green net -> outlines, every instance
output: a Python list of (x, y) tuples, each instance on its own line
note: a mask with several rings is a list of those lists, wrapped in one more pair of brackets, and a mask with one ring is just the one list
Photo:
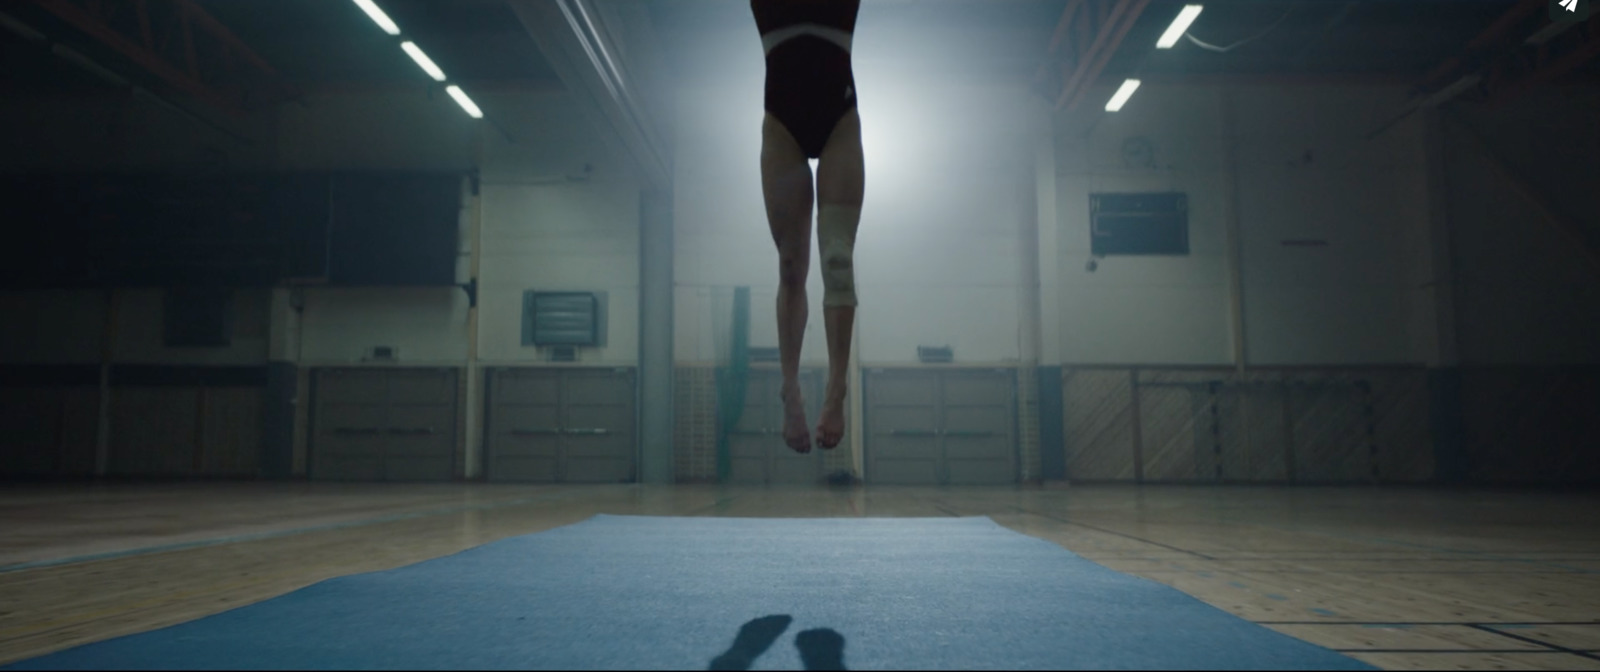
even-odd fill
[(716, 438), (716, 465), (718, 482), (727, 483), (731, 469), (730, 435), (740, 421), (745, 404), (749, 370), (748, 342), (750, 311), (750, 287), (737, 287), (734, 291), (729, 339), (725, 357), (716, 370), (718, 419)]

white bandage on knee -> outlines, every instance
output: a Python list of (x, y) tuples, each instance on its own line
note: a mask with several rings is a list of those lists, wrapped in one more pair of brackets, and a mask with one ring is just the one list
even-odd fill
[(824, 204), (819, 207), (817, 224), (818, 238), (824, 288), (824, 306), (857, 306), (853, 265), (853, 250), (860, 217), (860, 207), (829, 204)]

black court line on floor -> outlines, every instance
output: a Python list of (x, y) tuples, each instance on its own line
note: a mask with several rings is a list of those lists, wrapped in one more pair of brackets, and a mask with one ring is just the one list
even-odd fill
[(1394, 649), (1350, 649), (1336, 648), (1332, 650), (1342, 653), (1395, 653), (1418, 654), (1523, 654), (1559, 654), (1564, 652), (1559, 650), (1533, 649)]
[(1600, 661), (1600, 656), (1581, 649), (1575, 649), (1536, 639), (1515, 634), (1488, 625), (1477, 624), (1468, 627), (1478, 630), (1492, 633), (1527, 643), (1535, 644), (1559, 651), (1594, 660)]
[(0, 574), (106, 560), (118, 559), (167, 552), (230, 544), (265, 540), (311, 533), (339, 530), (466, 512), (535, 504), (574, 496), (580, 491), (570, 490), (531, 497), (515, 498), (472, 504), (445, 507), (284, 529), (234, 535), (228, 535), (178, 542), (57, 558), (37, 560), (0, 566)]
[[(1439, 557), (1421, 557), (1411, 556), (1389, 557), (1382, 556), (1370, 557), (1349, 557), (1354, 554), (1331, 558), (1325, 556), (1336, 553), (1323, 554), (1308, 552), (1298, 555), (1287, 552), (1283, 555), (1259, 556), (1240, 556), (1212, 555), (1213, 559), (1231, 561), (1299, 559), (1325, 559), (1345, 561), (1381, 561), (1414, 562), (1430, 561), (1439, 562), (1536, 562), (1542, 559), (1508, 557), (1504, 560), (1488, 558), (1467, 558), (1451, 556)], [(1600, 561), (1600, 556), (1580, 558), (1559, 558), (1566, 561)]]
[(1260, 523), (1242, 524), (1297, 534), (1316, 535), (1356, 543), (1379, 544), (1414, 548), (1424, 552), (1479, 556), (1483, 559), (1543, 565), (1572, 571), (1576, 573), (1600, 574), (1600, 570), (1595, 570), (1563, 566), (1547, 560), (1519, 559), (1498, 555), (1493, 551), (1485, 551), (1445, 548), (1378, 537), (1369, 537), (1358, 535), (1351, 535), (1307, 529), (1286, 528), (1278, 525)]
[(1336, 625), (1404, 628), (1414, 626), (1459, 626), (1503, 636), (1515, 640), (1541, 647), (1537, 649), (1504, 650), (1494, 649), (1429, 650), (1425, 649), (1334, 649), (1342, 653), (1465, 653), (1488, 654), (1537, 654), (1564, 653), (1600, 661), (1600, 656), (1593, 650), (1571, 648), (1544, 641), (1507, 632), (1498, 628), (1513, 626), (1568, 626), (1573, 625), (1600, 626), (1600, 621), (1576, 622), (1502, 622), (1492, 623), (1470, 622), (1354, 622), (1348, 621), (1330, 622), (1308, 621), (1252, 621), (1259, 625), (1316, 625), (1321, 626)]
[(738, 496), (719, 497), (712, 503), (683, 514), (684, 516), (689, 517), (699, 516), (708, 511), (714, 510), (725, 507), (730, 503), (739, 498)]
[(1361, 626), (1392, 626), (1397, 627), (1420, 626), (1456, 626), (1511, 627), (1564, 626), (1600, 626), (1600, 621), (1555, 621), (1533, 622), (1493, 622), (1471, 621), (1336, 621), (1322, 620), (1316, 621), (1262, 620), (1253, 622), (1262, 625), (1338, 625)]
[[(1568, 570), (1507, 571), (1376, 571), (1354, 570), (1254, 570), (1230, 568), (1196, 570), (1192, 569), (1159, 569), (1137, 570), (1144, 573), (1183, 573), (1192, 574), (1199, 571), (1251, 575), (1357, 575), (1361, 576), (1376, 575), (1412, 575), (1423, 576), (1446, 575), (1512, 575), (1516, 576), (1539, 575), (1571, 575), (1579, 573)], [(1082, 556), (1100, 562), (1108, 560), (1103, 558), (1098, 559)]]
[(1080, 527), (1098, 532), (1132, 540), (1211, 561), (1215, 559), (1209, 555), (1145, 539), (1139, 537), (1073, 521), (1053, 515), (1029, 510), (1021, 507), (1012, 506), (1011, 508), (1019, 512), (1044, 518), (1068, 525)]

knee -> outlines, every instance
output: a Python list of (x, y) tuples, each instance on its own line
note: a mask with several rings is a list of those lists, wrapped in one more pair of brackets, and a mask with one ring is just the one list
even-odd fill
[(791, 287), (799, 286), (803, 287), (806, 282), (810, 264), (809, 256), (803, 252), (791, 250), (780, 250), (779, 268), (780, 284)]
[(856, 296), (853, 257), (856, 226), (859, 219), (859, 208), (837, 205), (823, 206), (819, 224), (819, 247), (825, 292), (824, 306), (855, 306), (857, 301)]
[(823, 244), (821, 249), (822, 275), (825, 292), (824, 305), (855, 305), (855, 284), (853, 262), (853, 249), (847, 244), (836, 242)]

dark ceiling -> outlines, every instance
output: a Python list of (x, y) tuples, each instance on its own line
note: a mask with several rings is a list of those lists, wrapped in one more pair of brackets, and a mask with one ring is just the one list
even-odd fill
[[(151, 52), (181, 71), (193, 73), (209, 87), (221, 90), (248, 89), (261, 104), (284, 100), (280, 83), (297, 92), (356, 90), (409, 85), (426, 86), (433, 81), (397, 47), (399, 38), (387, 35), (349, 0), (192, 0), (275, 72), (271, 76), (221, 47), (213, 35), (197, 28), (191, 30), (197, 64), (189, 71), (180, 23), (172, 9), (185, 0), (149, 0), (144, 18), (131, 0), (100, 3), (109, 10), (101, 17), (107, 27), (139, 43), (143, 20), (152, 26)], [(455, 81), (470, 89), (475, 84), (559, 89), (560, 83), (526, 30), (503, 0), (379, 0), (380, 7)], [(0, 24), (7, 20), (44, 35), (47, 41), (26, 38), (14, 30), (0, 30), (0, 91), (56, 93), (106, 89), (107, 79), (50, 52), (50, 43), (58, 43), (141, 87), (160, 92), (172, 91), (172, 83), (152, 72), (152, 68), (29, 0), (13, 0), (0, 5)], [(75, 6), (87, 6), (83, 0), (69, 0)]]
[[(426, 75), (394, 46), (396, 39), (384, 33), (350, 0), (195, 0), (261, 56), (296, 83), (427, 82)], [(555, 81), (555, 76), (524, 27), (503, 0), (378, 0), (381, 7), (452, 79), (463, 81)]]
[[(1463, 54), (1467, 44), (1518, 2), (1507, 0), (1210, 0), (1189, 34), (1218, 47), (1243, 42), (1222, 54), (1182, 40), (1174, 50), (1156, 50), (1153, 44), (1185, 1), (1151, 0), (1106, 63), (1099, 81), (1129, 76), (1264, 75), (1284, 76), (1367, 75), (1412, 82), (1449, 58)], [(431, 80), (350, 0), (193, 0), (277, 72), (277, 78), (230, 60), (221, 50), (201, 50), (194, 71), (216, 86), (254, 90), (251, 98), (258, 106), (287, 98), (277, 84), (296, 92), (430, 84)], [(525, 28), (503, 0), (377, 0), (395, 20), (453, 79), (468, 87), (560, 88), (561, 84)], [(950, 59), (990, 61), (988, 72), (1032, 77), (1045, 62), (1063, 58), (1046, 56), (1050, 36), (1069, 0), (864, 0), (863, 21), (930, 38)], [(49, 43), (22, 37), (14, 30), (0, 30), (0, 92), (53, 92), (104, 89), (106, 80), (49, 53)], [(170, 90), (170, 83), (133, 59), (38, 6), (41, 0), (10, 0), (0, 5), (0, 24), (12, 19), (152, 90)], [(749, 7), (745, 0), (650, 0), (650, 9), (660, 32), (691, 36), (696, 29), (749, 23)], [(191, 0), (103, 0), (97, 4), (111, 10), (104, 21), (126, 35), (138, 35), (138, 4), (149, 5), (164, 60), (180, 65), (185, 59), (175, 26), (176, 20), (155, 10)], [(980, 34), (1005, 36), (961, 51), (961, 37)], [(1600, 59), (1591, 59), (1569, 77), (1591, 77), (1600, 72)], [(1541, 10), (1518, 27), (1524, 35), (1546, 17)], [(94, 0), (54, 0), (83, 7)], [(1096, 0), (1107, 7), (1117, 0)]]
[(1503, 0), (1427, 0), (1350, 2), (1341, 0), (1264, 1), (1232, 0), (1204, 2), (1205, 9), (1188, 33), (1213, 47), (1234, 47), (1226, 52), (1211, 51), (1185, 39), (1169, 50), (1156, 49), (1154, 44), (1185, 3), (1180, 0), (1152, 0), (1127, 36), (1105, 73), (1116, 78), (1142, 71), (1154, 73), (1259, 74), (1349, 74), (1420, 75), (1461, 50), (1514, 3)]

